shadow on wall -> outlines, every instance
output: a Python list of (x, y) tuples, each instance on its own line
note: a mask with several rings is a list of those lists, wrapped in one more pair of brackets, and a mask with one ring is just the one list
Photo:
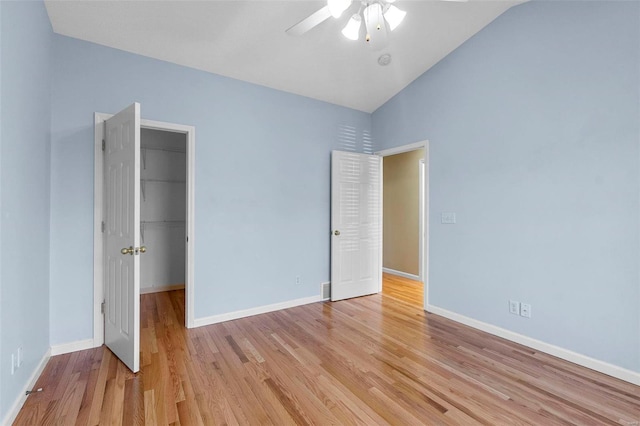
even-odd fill
[(337, 137), (338, 145), (337, 149), (343, 151), (364, 153), (367, 154), (373, 154), (373, 139), (370, 131), (365, 129), (358, 129), (356, 126), (347, 124), (339, 124), (338, 133)]

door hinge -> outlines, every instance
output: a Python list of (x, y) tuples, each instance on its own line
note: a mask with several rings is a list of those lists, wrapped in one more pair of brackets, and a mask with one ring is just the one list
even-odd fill
[(101, 224), (101, 232), (104, 233), (106, 228), (106, 225), (104, 221), (102, 221)]
[(106, 142), (104, 138), (102, 141), (102, 151), (105, 151), (106, 149)]
[(103, 302), (101, 304), (101, 313), (104, 314), (105, 312), (105, 302), (103, 299)]

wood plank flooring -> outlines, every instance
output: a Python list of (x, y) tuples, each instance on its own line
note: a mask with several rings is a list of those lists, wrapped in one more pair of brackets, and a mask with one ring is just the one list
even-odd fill
[(406, 279), (384, 275), (384, 293), (335, 303), (318, 303), (190, 330), (184, 328), (184, 290), (142, 295), (141, 371), (134, 375), (104, 347), (52, 357), (36, 385), (44, 390), (29, 397), (14, 424), (21, 425), (94, 425), (98, 424), (149, 425), (297, 424), (496, 425), (637, 425), (640, 420), (640, 388), (422, 311), (422, 285)]

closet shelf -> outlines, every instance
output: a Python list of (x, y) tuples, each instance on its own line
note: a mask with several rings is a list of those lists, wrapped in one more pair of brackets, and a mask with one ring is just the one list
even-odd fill
[(184, 180), (161, 179), (152, 179), (142, 178), (141, 181), (144, 182), (151, 182), (170, 183), (186, 183), (186, 181)]
[(140, 223), (145, 225), (148, 224), (181, 224), (187, 222), (184, 220), (159, 220), (155, 221), (141, 221)]
[(186, 154), (186, 147), (184, 148), (180, 148), (162, 147), (150, 146), (142, 145), (140, 149), (149, 150), (162, 151)]

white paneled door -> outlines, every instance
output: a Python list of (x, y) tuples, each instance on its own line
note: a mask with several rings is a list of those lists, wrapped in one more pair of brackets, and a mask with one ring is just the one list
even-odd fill
[(105, 345), (134, 372), (139, 371), (140, 329), (140, 177), (140, 105), (135, 103), (106, 121), (105, 126), (105, 262), (105, 319)]
[(377, 156), (338, 151), (332, 151), (331, 211), (331, 300), (334, 301), (376, 293), (381, 290), (381, 204), (381, 157)]

